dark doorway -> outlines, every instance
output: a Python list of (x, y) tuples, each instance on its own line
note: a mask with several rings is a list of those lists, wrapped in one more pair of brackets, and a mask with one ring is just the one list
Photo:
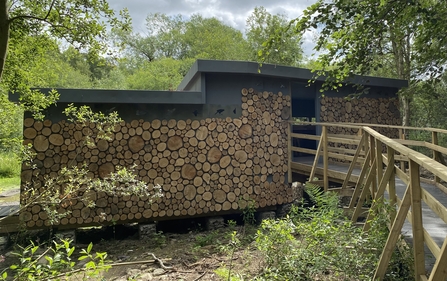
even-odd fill
[[(313, 122), (317, 121), (316, 110), (316, 91), (315, 85), (306, 83), (294, 82), (291, 87), (292, 97), (292, 112), (293, 120), (297, 120)], [(293, 128), (293, 132), (295, 133), (311, 135), (317, 135), (316, 126), (308, 125), (295, 125)], [(298, 147), (310, 149), (317, 149), (317, 143), (315, 140), (299, 139), (294, 139), (293, 146)], [(306, 156), (310, 156), (309, 154), (300, 152), (294, 152), (293, 156), (296, 157)]]

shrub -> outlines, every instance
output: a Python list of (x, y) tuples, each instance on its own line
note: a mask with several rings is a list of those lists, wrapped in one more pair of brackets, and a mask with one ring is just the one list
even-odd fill
[(17, 158), (13, 153), (3, 152), (4, 153), (0, 153), (0, 178), (11, 178), (20, 176), (20, 163)]
[[(384, 203), (380, 204), (371, 221), (371, 231), (364, 232), (342, 216), (343, 212), (338, 206), (338, 196), (334, 193), (324, 193), (316, 186), (306, 184), (306, 191), (314, 205), (310, 208), (294, 207), (288, 218), (281, 220), (268, 220), (263, 222), (257, 235), (256, 244), (258, 249), (263, 253), (265, 260), (265, 269), (256, 280), (327, 280), (337, 278), (344, 280), (371, 280), (383, 247), (388, 235), (387, 225), (388, 221), (387, 211), (391, 211), (391, 206)], [(411, 272), (402, 261), (402, 255), (395, 254), (391, 262), (387, 276), (387, 280), (407, 280), (412, 278)]]

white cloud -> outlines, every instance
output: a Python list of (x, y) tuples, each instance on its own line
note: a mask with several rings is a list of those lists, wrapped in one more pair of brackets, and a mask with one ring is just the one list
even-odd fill
[[(187, 18), (194, 14), (200, 14), (205, 17), (215, 17), (220, 20), (229, 25), (244, 32), (247, 18), (257, 6), (264, 6), (271, 14), (284, 14), (290, 19), (299, 17), (304, 9), (308, 6), (316, 2), (316, 0), (278, 0), (274, 1), (268, 0), (158, 0), (154, 1), (150, 0), (109, 0), (110, 6), (114, 9), (119, 10), (127, 7), (133, 20), (134, 31), (144, 33), (145, 31), (145, 20), (148, 14), (155, 13), (164, 13), (168, 15), (176, 15), (180, 14)], [(311, 34), (306, 34), (303, 41), (303, 49), (306, 55), (310, 55), (313, 47), (313, 39)]]

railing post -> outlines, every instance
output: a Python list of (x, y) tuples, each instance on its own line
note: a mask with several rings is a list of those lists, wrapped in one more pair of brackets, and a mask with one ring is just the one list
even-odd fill
[[(370, 165), (371, 169), (377, 169), (377, 165), (376, 168), (373, 164), (376, 159), (376, 141), (375, 139), (371, 134), (370, 139), (370, 146), (371, 152)], [(374, 199), (377, 187), (377, 175), (372, 179), (371, 184), (371, 186), (365, 186), (365, 188), (370, 188), (370, 193), (372, 197), (372, 199)]]
[(293, 123), (289, 122), (288, 123), (288, 184), (291, 185), (293, 180), (292, 177), (292, 159), (293, 154), (292, 149), (292, 143), (293, 139), (291, 133), (292, 133)]
[[(396, 187), (395, 183), (396, 183), (395, 173), (395, 169), (393, 169), (393, 172), (389, 180), (388, 185), (388, 190), (390, 201), (391, 206), (393, 206), (392, 210), (390, 214), (390, 218), (391, 222), (393, 222), (395, 218), (396, 213), (395, 206), (397, 202)], [(395, 152), (392, 148), (387, 146), (387, 152), (388, 166), (393, 166), (394, 168), (394, 160)]]
[(419, 280), (421, 275), (425, 275), (425, 263), (424, 240), (423, 225), (422, 221), (421, 188), (420, 183), (419, 164), (409, 159), (410, 184), (411, 196), (411, 209), (413, 236), (414, 265), (415, 273), (415, 280)]
[[(433, 131), (432, 132), (432, 144), (437, 145), (438, 145), (438, 137), (437, 132)], [(438, 157), (439, 155), (437, 151), (433, 149), (433, 159), (436, 161), (438, 161)], [(439, 183), (440, 181), (439, 176), (438, 178), (435, 174), (434, 181), (435, 183)]]
[[(382, 147), (382, 143), (380, 140), (376, 139), (375, 141), (376, 149), (376, 165), (377, 173), (376, 171), (377, 177), (377, 183), (378, 185), (381, 181), (383, 174), (383, 166)], [(372, 194), (373, 199), (377, 198), (376, 197), (375, 193)]]
[[(399, 130), (399, 139), (405, 140), (405, 136), (404, 132), (402, 128), (397, 129)], [(400, 161), (400, 168), (404, 173), (406, 172), (405, 161)]]
[(324, 190), (327, 191), (328, 189), (329, 184), (328, 177), (328, 137), (327, 128), (326, 126), (322, 126), (322, 131), (323, 139), (322, 137), (323, 143), (323, 160), (324, 178), (323, 176), (324, 184)]

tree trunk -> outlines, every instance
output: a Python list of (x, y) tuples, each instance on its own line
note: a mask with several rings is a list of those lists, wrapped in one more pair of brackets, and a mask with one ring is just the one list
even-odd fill
[(410, 126), (410, 101), (409, 97), (405, 96), (405, 94), (401, 94), (400, 97), (401, 106), (402, 112), (401, 111), (402, 119), (402, 126)]
[(8, 0), (0, 0), (0, 83), (1, 81), (4, 68), (6, 60), (10, 31), (10, 27), (8, 11), (8, 3), (7, 5)]

